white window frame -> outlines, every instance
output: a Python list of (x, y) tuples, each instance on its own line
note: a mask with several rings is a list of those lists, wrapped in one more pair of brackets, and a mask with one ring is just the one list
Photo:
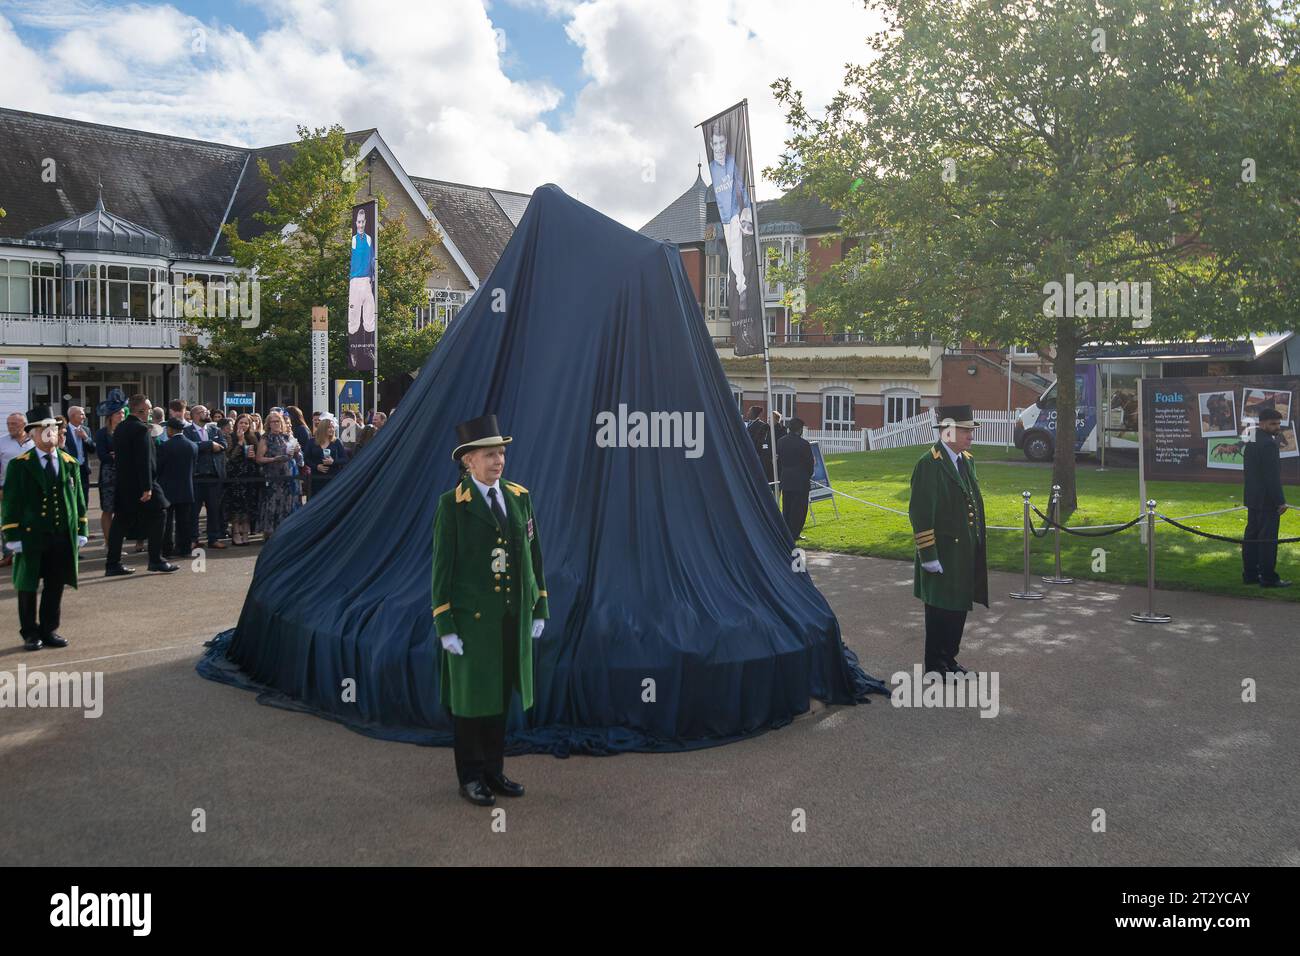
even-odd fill
[(829, 431), (852, 431), (857, 429), (854, 419), (856, 395), (850, 390), (842, 387), (823, 389), (820, 396), (822, 405), (822, 429)]
[(904, 388), (887, 389), (883, 396), (885, 404), (885, 423), (890, 424), (905, 420), (920, 413), (920, 406), (921, 396), (916, 390)]
[(790, 418), (794, 416), (797, 405), (797, 393), (795, 388), (790, 386), (773, 386), (772, 391), (773, 408), (780, 413), (784, 422), (788, 422)]

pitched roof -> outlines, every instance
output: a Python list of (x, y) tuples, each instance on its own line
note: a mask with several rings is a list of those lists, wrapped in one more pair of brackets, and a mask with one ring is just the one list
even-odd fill
[[(250, 149), (0, 108), (0, 178), (10, 186), (3, 196), (7, 216), (0, 220), (0, 237), (12, 240), (27, 237), (58, 243), (63, 233), (50, 229), (95, 216), (98, 181), (104, 179), (103, 202), (115, 219), (162, 238), (157, 247), (169, 246), (172, 256), (228, 256), (228, 245), (219, 230), (223, 222), (238, 220), (240, 235), (250, 239), (270, 228), (254, 217), (267, 208), (268, 187), (259, 170), (258, 159), (265, 160), (273, 172), (294, 155), (295, 142)], [(408, 179), (442, 226), (452, 257), (474, 271), (473, 283), (490, 272), (528, 204), (528, 194), (407, 176), (400, 168), (394, 170), (400, 180)], [(374, 128), (346, 133), (348, 141), (361, 146), (373, 140), (387, 160), (396, 163)], [(54, 160), (52, 183), (42, 180), (47, 158)]]
[[(518, 221), (509, 215), (495, 197), (497, 190), (411, 176), (411, 180), (441, 225), (454, 239), (461, 252), (481, 280), (492, 270), (514, 231)], [(527, 205), (528, 197), (519, 194), (505, 193), (506, 197), (522, 197), (523, 205)]]
[(688, 189), (642, 227), (639, 232), (649, 237), (678, 244), (704, 241), (710, 198), (709, 186), (704, 182), (697, 164), (697, 179)]
[(0, 107), (0, 175), (6, 183), (4, 203), (7, 215), (0, 223), (4, 236), (18, 237), (96, 208), (98, 182), (104, 181), (103, 203), (117, 216), (167, 238), (176, 253), (208, 255), (248, 152), (241, 148), (8, 109)]
[(810, 194), (804, 186), (798, 186), (777, 199), (758, 202), (758, 220), (761, 231), (765, 223), (781, 221), (797, 223), (804, 233), (819, 232), (839, 229), (841, 214)]

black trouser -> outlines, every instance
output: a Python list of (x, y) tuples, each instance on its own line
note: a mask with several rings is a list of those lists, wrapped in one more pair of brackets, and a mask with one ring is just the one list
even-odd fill
[[(1263, 509), (1250, 508), (1242, 546), (1243, 570), (1243, 580), (1247, 583), (1258, 581), (1271, 583), (1279, 580), (1276, 565), (1280, 524), (1280, 514), (1276, 507)], [(1266, 543), (1250, 543), (1264, 538)]]
[(454, 717), (454, 751), (457, 776), (461, 785), (483, 778), (485, 774), (501, 775), (503, 771), (506, 724), (515, 686), (518, 682), (518, 617), (507, 615), (503, 620), (501, 640), (503, 660), (502, 714), (483, 717)]
[(132, 512), (125, 513), (117, 512), (114, 516), (108, 537), (106, 567), (115, 567), (121, 563), (121, 550), (128, 526), (137, 516), (135, 509), (139, 509), (138, 516), (140, 521), (144, 522), (148, 544), (148, 559), (150, 564), (162, 564), (161, 545), (165, 510), (156, 496), (144, 503), (137, 503)]
[(950, 662), (954, 660), (958, 651), (968, 611), (956, 611), (925, 604), (925, 654), (924, 667), (926, 672), (933, 670), (947, 670)]
[(781, 482), (783, 510), (783, 515), (788, 528), (796, 540), (800, 534), (806, 521), (809, 505), (810, 485), (809, 481), (787, 481), (783, 478)]
[(192, 524), (192, 512), (194, 505), (190, 502), (174, 502), (169, 506), (163, 534), (164, 551), (180, 556), (188, 556), (193, 539), (190, 535)]
[(192, 540), (198, 540), (198, 526), (200, 509), (206, 506), (207, 516), (207, 541), (210, 546), (224, 537), (224, 519), (222, 513), (222, 491), (223, 485), (220, 479), (214, 475), (196, 476), (194, 484), (195, 500), (192, 505), (193, 509), (189, 525), (192, 531)]
[(24, 640), (43, 639), (56, 632), (60, 622), (61, 599), (67, 576), (67, 570), (72, 562), (71, 544), (67, 532), (59, 533), (48, 533), (44, 536), (40, 567), (40, 579), (44, 584), (39, 603), (39, 624), (37, 613), (37, 591), (17, 591), (20, 622), (20, 634)]

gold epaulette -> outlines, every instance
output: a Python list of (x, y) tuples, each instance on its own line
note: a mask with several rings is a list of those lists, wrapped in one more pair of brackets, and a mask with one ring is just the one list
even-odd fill
[(528, 490), (522, 486), (511, 482), (504, 482), (505, 486), (514, 494), (518, 496), (522, 494), (528, 493)]
[(940, 450), (936, 447), (931, 447), (931, 455), (933, 459), (938, 460), (940, 459)]
[(455, 491), (455, 501), (458, 503), (466, 503), (472, 501), (472, 493), (469, 488), (458, 485)]
[(20, 455), (15, 457), (13, 460), (19, 461), (24, 460), (29, 460), (32, 456), (32, 450), (29, 450)]
[(61, 451), (62, 461), (68, 462), (74, 464), (78, 464), (77, 459), (66, 452)]
[(969, 459), (973, 459), (973, 455), (968, 451), (963, 451), (962, 454), (965, 458)]
[(923, 550), (935, 544), (935, 533), (934, 529), (927, 529), (927, 530), (915, 533), (914, 536), (916, 546), (919, 550)]

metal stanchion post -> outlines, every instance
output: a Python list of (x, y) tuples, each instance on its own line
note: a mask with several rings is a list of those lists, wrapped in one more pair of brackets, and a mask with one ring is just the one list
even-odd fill
[(1032, 535), (1031, 514), (1031, 492), (1026, 490), (1022, 493), (1023, 501), (1023, 590), (1019, 592), (1010, 592), (1010, 598), (1024, 600), (1043, 600), (1044, 594), (1031, 588), (1030, 581), (1030, 540)]
[(1045, 576), (1041, 579), (1048, 584), (1072, 584), (1074, 579), (1062, 576), (1061, 559), (1061, 547), (1060, 514), (1059, 505), (1060, 485), (1053, 485), (1051, 506), (1050, 511), (1055, 526), (1054, 531), (1055, 573), (1051, 576)]
[(1155, 569), (1155, 542), (1156, 500), (1150, 499), (1146, 502), (1147, 508), (1147, 523), (1146, 521), (1148, 556), (1147, 564), (1148, 576), (1147, 584), (1148, 598), (1148, 609), (1144, 612), (1135, 612), (1131, 614), (1132, 620), (1145, 623), (1169, 623), (1172, 619), (1170, 615), (1157, 613), (1154, 609)]

